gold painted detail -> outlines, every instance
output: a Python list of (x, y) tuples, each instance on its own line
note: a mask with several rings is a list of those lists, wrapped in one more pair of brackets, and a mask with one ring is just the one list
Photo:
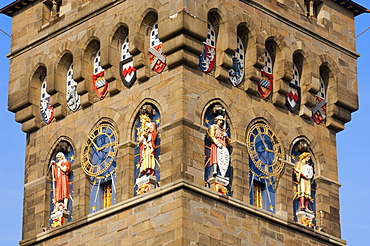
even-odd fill
[(57, 217), (59, 218), (54, 219), (51, 225), (52, 228), (54, 228), (58, 227), (62, 225), (62, 217)]
[[(112, 125), (105, 123), (98, 125), (92, 129), (84, 143), (82, 150), (81, 166), (84, 172), (90, 177), (105, 178), (104, 174), (109, 168), (115, 160), (118, 150), (118, 135), (116, 131)], [(95, 156), (95, 159), (93, 160), (92, 156)]]
[[(271, 177), (275, 177), (279, 175), (284, 166), (284, 148), (275, 131), (269, 126), (263, 123), (257, 123), (251, 127), (248, 131), (246, 140), (248, 153), (252, 162), (258, 169), (263, 175), (259, 175), (257, 176)], [(271, 159), (271, 152), (274, 155)], [(271, 162), (266, 162), (269, 158)], [(268, 145), (271, 144), (271, 146)]]
[(223, 185), (219, 183), (214, 183), (214, 190), (221, 193), (222, 194), (226, 195), (228, 193), (228, 189)]
[(145, 184), (140, 185), (137, 190), (136, 192), (138, 196), (139, 195), (146, 193), (150, 190), (149, 184), (147, 183), (143, 183)]
[(312, 220), (308, 218), (304, 217), (302, 217), (301, 221), (302, 225), (309, 227), (314, 227), (314, 224)]

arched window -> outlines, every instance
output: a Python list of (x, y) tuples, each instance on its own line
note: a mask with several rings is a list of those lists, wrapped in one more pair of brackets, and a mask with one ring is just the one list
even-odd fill
[(292, 77), (293, 77), (289, 84), (289, 91), (287, 95), (286, 96), (286, 105), (288, 109), (292, 112), (298, 109), (299, 109), (301, 100), (301, 90), (300, 83), (302, 67), (302, 60), (303, 60), (302, 56), (298, 53), (296, 53), (293, 57), (293, 72)]
[(33, 79), (40, 81), (38, 82), (41, 82), (40, 95), (40, 110), (41, 116), (43, 121), (47, 124), (51, 123), (54, 117), (54, 109), (51, 105), (50, 98), (50, 96), (47, 91), (46, 71), (46, 67), (40, 67), (36, 72), (34, 76), (38, 77)]
[(122, 82), (128, 87), (132, 86), (133, 84), (136, 80), (136, 70), (133, 65), (133, 58), (131, 54), (130, 55), (129, 44), (128, 29), (124, 28), (123, 30), (119, 30), (121, 35), (121, 38), (123, 38), (123, 41), (121, 47), (121, 55), (120, 70), (120, 74)]
[(108, 122), (101, 122), (94, 127), (90, 132), (88, 137), (82, 149), (81, 167), (88, 177), (90, 182), (90, 211), (91, 213), (108, 207), (116, 203), (116, 158), (118, 150), (118, 134), (114, 126)]
[(71, 221), (72, 219), (72, 212), (73, 190), (74, 173), (72, 169), (72, 165), (75, 159), (75, 153), (73, 148), (71, 144), (66, 141), (61, 141), (56, 147), (52, 155), (52, 160), (50, 164), (49, 170), (51, 174), (51, 181), (50, 198), (50, 218), (49, 223), (51, 227), (57, 227)]
[(108, 83), (105, 79), (104, 76), (105, 70), (101, 67), (100, 62), (100, 50), (95, 54), (93, 65), (94, 63), (94, 69), (92, 77), (93, 83), (93, 88), (97, 96), (102, 99), (103, 98), (106, 96), (108, 89)]
[(259, 82), (258, 83), (258, 91), (261, 98), (265, 99), (271, 94), (273, 86), (273, 69), (275, 58), (276, 44), (272, 41), (270, 40), (266, 42), (265, 59), (265, 66), (262, 68), (261, 73), (261, 78)]
[(77, 92), (77, 83), (73, 78), (73, 64), (71, 64), (68, 69), (66, 77), (67, 82), (66, 98), (67, 104), (70, 110), (74, 112), (79, 108), (80, 104), (80, 96)]
[(314, 108), (312, 110), (312, 116), (314, 121), (318, 124), (322, 123), (326, 118), (326, 112), (327, 102), (326, 95), (327, 87), (331, 73), (328, 67), (324, 65), (320, 67), (320, 85), (319, 90), (315, 96), (316, 98), (316, 104)]
[(207, 108), (204, 117), (204, 124), (208, 130), (204, 140), (205, 156), (204, 181), (214, 190), (227, 195), (231, 196), (231, 192), (232, 176), (231, 178), (232, 168), (230, 162), (230, 128), (225, 109), (220, 104), (213, 104)]
[(149, 49), (150, 57), (151, 69), (157, 73), (161, 73), (164, 69), (166, 66), (166, 58), (163, 54), (162, 47), (162, 43), (159, 38), (158, 35), (158, 30), (159, 26), (157, 21), (152, 27), (152, 29), (150, 33), (150, 45)]
[(199, 58), (199, 65), (201, 69), (204, 73), (208, 73), (214, 68), (216, 57), (216, 33), (213, 26), (209, 21), (207, 24), (207, 37), (205, 41), (203, 43), (203, 51)]
[(134, 179), (135, 184), (134, 189), (134, 194), (139, 195), (148, 192), (157, 187), (160, 180), (160, 158), (159, 160), (160, 152), (160, 136), (158, 132), (158, 128), (160, 125), (161, 117), (157, 108), (151, 104), (145, 104), (140, 110), (135, 121), (135, 132), (134, 137), (137, 144), (134, 151)]
[(242, 81), (244, 76), (244, 59), (245, 53), (244, 46), (242, 40), (238, 35), (237, 38), (237, 47), (234, 54), (232, 58), (233, 63), (232, 67), (229, 71), (229, 81), (235, 86), (239, 85)]
[(297, 140), (292, 149), (291, 154), (291, 158), (294, 165), (292, 176), (292, 180), (295, 192), (293, 199), (293, 208), (294, 220), (300, 223), (309, 227), (313, 227), (315, 224), (315, 216), (316, 206), (315, 202), (316, 184), (314, 181), (314, 173), (315, 167), (312, 153), (311, 152), (310, 147), (306, 140)]
[(262, 120), (252, 125), (248, 130), (246, 140), (248, 151), (250, 172), (249, 179), (250, 187), (249, 192), (250, 200), (250, 204), (271, 212), (275, 213), (276, 210), (275, 205), (275, 194), (278, 178), (279, 180), (280, 173), (284, 166), (284, 149), (274, 130)]

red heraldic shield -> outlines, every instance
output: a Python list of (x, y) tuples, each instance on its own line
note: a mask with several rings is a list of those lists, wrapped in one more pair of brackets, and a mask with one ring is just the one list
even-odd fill
[(290, 83), (289, 86), (289, 92), (286, 96), (286, 105), (288, 109), (292, 112), (299, 108), (300, 104), (301, 93), (300, 92), (300, 87), (294, 84)]
[(261, 73), (262, 77), (258, 83), (258, 91), (262, 99), (263, 99), (267, 98), (270, 94), (272, 90), (273, 86), (273, 74), (270, 74), (264, 71), (261, 71)]
[(104, 98), (107, 92), (108, 87), (108, 83), (104, 78), (104, 71), (102, 71), (100, 72), (92, 75), (92, 79), (93, 87), (94, 91), (99, 98)]
[(326, 108), (327, 104), (326, 99), (316, 96), (316, 105), (312, 110), (312, 116), (315, 122), (318, 124), (325, 120), (326, 116)]
[(156, 46), (150, 47), (149, 49), (150, 57), (151, 69), (158, 73), (161, 73), (166, 66), (166, 57), (163, 55), (162, 50), (162, 43), (161, 43)]
[(199, 65), (201, 69), (204, 73), (208, 73), (209, 72), (213, 69), (216, 59), (216, 51), (215, 47), (213, 47), (205, 43), (203, 43), (203, 51), (200, 57), (199, 58)]
[(132, 86), (136, 79), (136, 70), (133, 66), (133, 58), (131, 57), (128, 58), (120, 62), (120, 74), (122, 82), (128, 87)]

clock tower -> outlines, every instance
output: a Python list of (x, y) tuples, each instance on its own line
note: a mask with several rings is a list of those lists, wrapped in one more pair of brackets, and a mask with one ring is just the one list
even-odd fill
[(16, 0), (0, 10), (2, 14), (12, 17), (13, 29), (10, 55), (9, 108), (27, 135), (22, 240), (19, 245), (283, 245), (346, 245), (340, 233), (339, 193), (336, 147), (336, 134), (342, 130), (358, 107), (356, 62), (357, 57), (354, 32), (354, 17), (365, 12), (365, 8), (350, 0), (295, 0), (278, 0), (268, 1), (246, 0), (223, 1), (211, 0), (147, 0)]

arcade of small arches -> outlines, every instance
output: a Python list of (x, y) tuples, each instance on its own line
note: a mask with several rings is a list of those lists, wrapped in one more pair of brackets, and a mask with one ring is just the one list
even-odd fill
[[(344, 128), (344, 123), (351, 120), (344, 115), (337, 116), (333, 113), (325, 112), (327, 108), (337, 108), (342, 107), (346, 110), (353, 111), (352, 107), (348, 106), (346, 101), (337, 97), (340, 81), (343, 76), (335, 62), (326, 54), (313, 54), (311, 48), (299, 41), (291, 42), (278, 35), (274, 36), (269, 35), (269, 30), (263, 30), (255, 25), (249, 17), (240, 15), (233, 18), (230, 23), (239, 22), (234, 25), (226, 25), (223, 19), (222, 12), (218, 9), (213, 9), (208, 12), (207, 21), (213, 27), (215, 34), (215, 59), (225, 59), (205, 73), (223, 82), (230, 83), (250, 94), (257, 95), (279, 107), (286, 108), (304, 118), (313, 118), (314, 122), (320, 124), (330, 117), (337, 117), (335, 125), (330, 121), (325, 125), (338, 132)], [(136, 75), (132, 78), (142, 83), (163, 71), (170, 70), (182, 63), (174, 60), (168, 60), (159, 72), (152, 69), (149, 49), (153, 38), (151, 34), (156, 27), (155, 39), (161, 44), (162, 58), (168, 57), (180, 49), (190, 49), (185, 46), (166, 47), (171, 39), (167, 32), (161, 33), (161, 23), (158, 19), (159, 14), (153, 11), (149, 11), (142, 20), (139, 30), (132, 30), (129, 24), (124, 23), (117, 16), (113, 30), (90, 29), (77, 43), (66, 42), (60, 46), (65, 48), (50, 58), (43, 55), (35, 57), (33, 68), (26, 74), (32, 74), (29, 84), (30, 91), (37, 90), (41, 91), (42, 118), (46, 124), (51, 123), (53, 117), (60, 119), (76, 111), (81, 107), (87, 107), (109, 95), (113, 95), (131, 87), (135, 82), (128, 84), (120, 78), (120, 62), (123, 58), (123, 48), (127, 45), (129, 53), (133, 61), (132, 65)], [(225, 42), (225, 32), (235, 33), (236, 28), (236, 34), (234, 38), (228, 37), (226, 51), (218, 47), (218, 42)], [(105, 83), (106, 87), (103, 93), (95, 94), (94, 82), (99, 83)], [(184, 60), (184, 64), (197, 69), (201, 69), (201, 64)], [(68, 106), (70, 110), (59, 110), (51, 115), (51, 108)], [(235, 67), (231, 61), (239, 59), (239, 67)], [(202, 52), (193, 47), (190, 51), (196, 54)], [(266, 82), (271, 85), (265, 92), (263, 87)], [(104, 77), (93, 79), (104, 70)], [(234, 74), (238, 68), (240, 75), (236, 80)], [(234, 56), (229, 55), (229, 49), (235, 50)], [(269, 70), (270, 78), (262, 73)], [(191, 34), (201, 42), (201, 37)], [(73, 96), (70, 95), (71, 88), (73, 88)], [(263, 39), (265, 43), (258, 43)], [(336, 98), (330, 102), (329, 98)], [(37, 127), (29, 130), (34, 131)], [(203, 22), (206, 28), (207, 23)]]

